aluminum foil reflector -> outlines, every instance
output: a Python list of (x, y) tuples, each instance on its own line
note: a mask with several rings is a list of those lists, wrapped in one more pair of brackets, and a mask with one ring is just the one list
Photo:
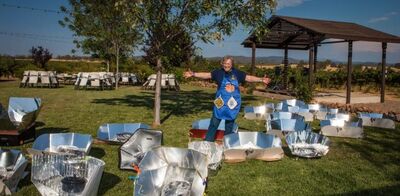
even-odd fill
[(23, 131), (33, 125), (39, 113), (41, 105), (41, 99), (39, 98), (12, 97), (11, 97), (10, 96), (8, 109), (7, 113), (4, 108), (0, 107), (0, 130), (16, 130)]
[(226, 135), (224, 138), (224, 149), (225, 161), (230, 162), (241, 162), (247, 159), (256, 159), (266, 161), (275, 161), (279, 160), (283, 158), (284, 153), (281, 147), (281, 142), (280, 138), (274, 135), (267, 134), (260, 132), (240, 132), (232, 134)]
[(120, 147), (120, 169), (128, 169), (132, 170), (135, 168), (132, 166), (137, 166), (143, 158), (146, 152), (147, 152), (162, 145), (163, 133), (159, 130), (139, 129)]
[(286, 141), (293, 155), (309, 158), (321, 157), (327, 154), (329, 150), (329, 146), (330, 142), (328, 138), (328, 137), (309, 131), (300, 131), (298, 132), (293, 132), (289, 133), (286, 137)]
[(389, 119), (383, 118), (383, 114), (375, 113), (359, 113), (358, 115), (362, 120), (362, 125), (365, 126), (377, 127), (382, 128), (391, 129), (395, 129), (395, 123), (393, 120)]
[(206, 179), (208, 175), (208, 169), (207, 167), (208, 163), (206, 155), (203, 154), (194, 150), (180, 148), (166, 147), (160, 147), (146, 153), (139, 165), (140, 170), (140, 174), (135, 181), (135, 195), (176, 195), (179, 193), (183, 195), (200, 196), (204, 194), (206, 183)]
[(320, 121), (321, 133), (326, 136), (340, 137), (357, 138), (362, 138), (363, 136), (363, 131), (362, 122), (361, 120), (354, 122), (350, 122), (343, 119), (333, 119), (331, 120), (322, 120)]
[(244, 118), (251, 120), (264, 120), (270, 113), (274, 112), (274, 104), (272, 103), (268, 103), (263, 105), (257, 106), (248, 106), (244, 108)]
[[(190, 137), (195, 138), (200, 138), (204, 139), (206, 135), (210, 123), (210, 119), (203, 119), (195, 121), (192, 124), (192, 129), (189, 131)], [(225, 126), (225, 120), (221, 120), (221, 121), (217, 130), (216, 139), (217, 140), (222, 140), (224, 136)], [(238, 128), (238, 126), (235, 122), (233, 128), (233, 132), (237, 132)]]
[(32, 149), (37, 152), (59, 153), (64, 154), (88, 154), (90, 150), (92, 142), (92, 136), (87, 134), (69, 133), (56, 133), (54, 134), (44, 134), (39, 136), (34, 142)]
[(195, 150), (204, 154), (208, 156), (207, 157), (209, 162), (208, 168), (213, 170), (217, 170), (219, 167), (221, 163), (223, 155), (223, 146), (218, 144), (214, 142), (202, 141), (193, 141), (188, 144), (188, 148), (191, 149)]
[(99, 127), (97, 134), (97, 138), (104, 141), (110, 142), (123, 143), (127, 141), (137, 129), (146, 129), (150, 128), (150, 126), (146, 124), (142, 123), (113, 123), (111, 124), (104, 124)]
[(33, 156), (32, 163), (31, 180), (41, 194), (45, 196), (64, 195), (71, 195), (94, 196), (97, 194), (105, 164), (102, 160), (92, 157), (87, 156), (87, 157), (64, 155), (54, 154), (39, 154)]
[(22, 178), (24, 174), (25, 169), (28, 164), (28, 162), (21, 152), (17, 150), (12, 150), (0, 149), (0, 183), (4, 188), (3, 190), (6, 195), (11, 195), (11, 194), (16, 192), (18, 183)]

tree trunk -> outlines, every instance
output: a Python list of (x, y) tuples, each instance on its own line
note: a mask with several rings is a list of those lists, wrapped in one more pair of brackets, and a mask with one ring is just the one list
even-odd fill
[(108, 60), (106, 60), (107, 64), (107, 72), (109, 72), (109, 69), (110, 65), (109, 67), (110, 61)]
[(117, 44), (116, 47), (116, 81), (115, 88), (118, 89), (119, 77), (119, 49)]
[(153, 127), (156, 127), (160, 125), (160, 114), (161, 96), (161, 89), (162, 71), (162, 67), (161, 58), (158, 57), (157, 60), (157, 64), (156, 71), (157, 69), (156, 84), (155, 94), (154, 111), (154, 118)]

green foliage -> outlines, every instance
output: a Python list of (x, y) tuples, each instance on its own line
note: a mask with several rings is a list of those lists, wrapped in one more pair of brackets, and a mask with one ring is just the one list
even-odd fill
[(41, 68), (45, 70), (47, 70), (47, 62), (52, 58), (52, 54), (50, 53), (48, 49), (45, 49), (41, 46), (36, 47), (38, 48), (34, 47), (33, 46), (30, 50), (32, 60), (33, 58), (33, 63), (40, 67)]
[(59, 22), (62, 27), (67, 27), (75, 33), (75, 38), (74, 42), (78, 48), (82, 48), (84, 53), (99, 57), (108, 61), (114, 60), (118, 66), (119, 64), (119, 57), (128, 57), (139, 43), (141, 36), (136, 27), (124, 13), (124, 9), (125, 5), (121, 4), (114, 0), (90, 0), (86, 1), (76, 0), (69, 0), (71, 10), (67, 10), (64, 6), (60, 9), (68, 16)]
[(291, 69), (292, 74), (294, 79), (294, 82), (293, 89), (296, 94), (296, 98), (300, 100), (302, 100), (306, 103), (310, 103), (311, 100), (312, 102), (313, 96), (313, 87), (310, 87), (308, 81), (308, 75), (303, 74), (303, 70), (299, 69)]

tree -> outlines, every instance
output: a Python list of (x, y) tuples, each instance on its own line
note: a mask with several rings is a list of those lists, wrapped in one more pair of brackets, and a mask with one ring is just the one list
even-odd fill
[(36, 47), (38, 48), (32, 47), (30, 51), (32, 59), (33, 59), (33, 63), (42, 68), (46, 70), (47, 70), (47, 62), (52, 58), (52, 54), (47, 50), (49, 49), (45, 49), (41, 46)]
[(127, 18), (131, 19), (134, 25), (138, 27), (143, 34), (147, 44), (151, 42), (152, 50), (154, 56), (157, 74), (155, 95), (154, 112), (154, 120), (153, 125), (160, 125), (161, 81), (161, 74), (166, 53), (168, 49), (174, 41), (180, 39), (182, 34), (190, 36), (193, 42), (200, 40), (206, 43), (211, 43), (216, 40), (222, 40), (224, 35), (231, 35), (236, 27), (240, 25), (246, 28), (251, 27), (256, 35), (260, 35), (265, 33), (268, 15), (276, 5), (276, 0), (236, 0), (224, 1), (202, 0), (182, 0), (142, 1), (120, 0), (120, 4), (123, 4)]
[[(61, 7), (62, 11), (67, 14), (63, 21), (58, 22), (64, 27), (66, 26), (74, 32), (75, 39), (74, 42), (78, 48), (82, 48), (83, 52), (87, 54), (95, 54), (109, 62), (115, 59), (116, 69), (116, 74), (118, 77), (120, 58), (129, 55), (138, 44), (141, 34), (137, 32), (137, 28), (133, 22), (129, 19), (123, 11), (125, 6), (121, 1), (115, 0), (69, 0), (70, 10), (65, 7)], [(116, 88), (118, 88), (118, 80), (116, 83)]]

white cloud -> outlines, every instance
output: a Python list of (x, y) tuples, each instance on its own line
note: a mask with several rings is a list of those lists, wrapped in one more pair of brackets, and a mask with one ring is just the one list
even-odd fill
[(281, 9), (285, 7), (295, 7), (302, 4), (306, 1), (309, 1), (307, 0), (277, 0), (278, 5), (277, 8), (277, 9)]
[(373, 23), (385, 21), (389, 20), (391, 16), (394, 16), (398, 14), (398, 12), (394, 11), (392, 12), (391, 12), (384, 14), (384, 16), (372, 18), (367, 22), (372, 23)]
[(374, 23), (388, 20), (389, 18), (385, 16), (381, 17), (379, 17), (370, 19), (368, 22), (370, 23)]

